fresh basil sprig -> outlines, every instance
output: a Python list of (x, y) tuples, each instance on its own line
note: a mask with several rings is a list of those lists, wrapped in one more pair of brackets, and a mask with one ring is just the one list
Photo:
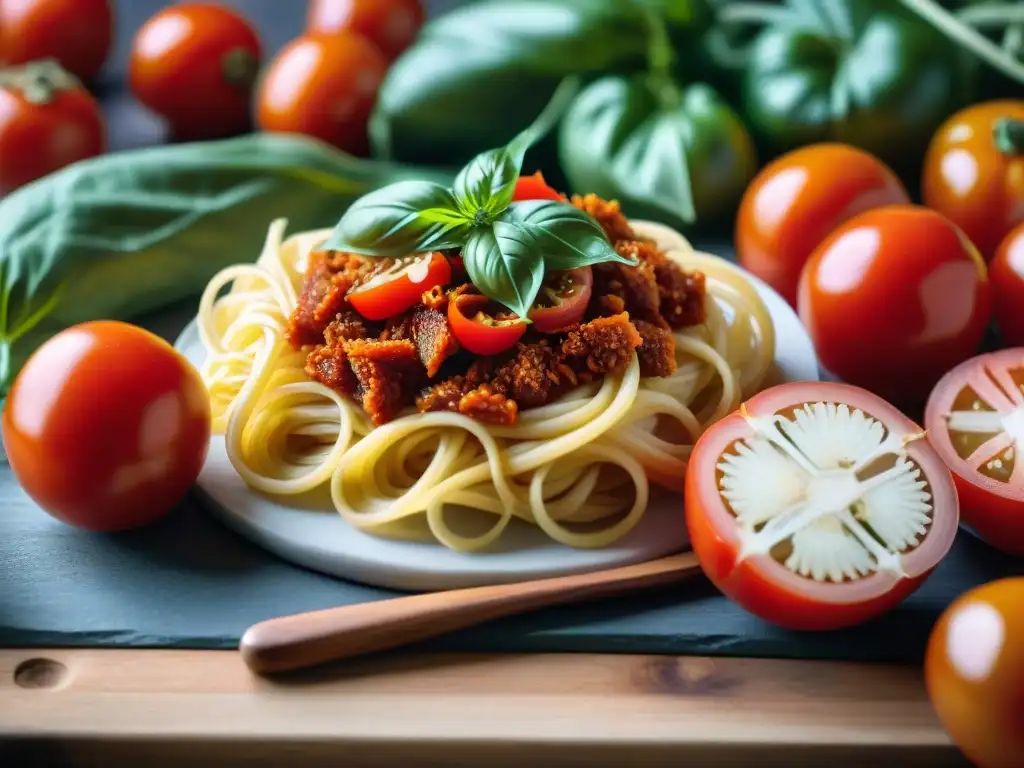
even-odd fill
[(324, 247), (379, 258), (391, 258), (424, 251), (461, 248), (464, 265), (472, 282), (485, 295), (525, 319), (541, 287), (547, 270), (565, 270), (610, 261), (634, 264), (617, 253), (600, 226), (589, 214), (566, 202), (545, 200), (511, 202), (527, 150), (551, 130), (580, 88), (577, 78), (566, 79), (537, 119), (506, 146), (480, 153), (459, 172), (451, 189), (429, 182), (403, 181), (372, 192), (357, 200), (345, 213)]

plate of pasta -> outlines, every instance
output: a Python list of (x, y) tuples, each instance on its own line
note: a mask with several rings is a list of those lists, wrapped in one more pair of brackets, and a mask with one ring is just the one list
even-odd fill
[(289, 561), (335, 576), (406, 591), (447, 589), (569, 574), (634, 563), (687, 549), (681, 492), (690, 449), (698, 436), (751, 395), (774, 382), (818, 378), (814, 349), (791, 308), (770, 288), (725, 259), (695, 250), (686, 238), (663, 224), (627, 220), (616, 204), (591, 195), (567, 197), (516, 191), (531, 212), (544, 208), (588, 233), (575, 252), (582, 264), (552, 258), (550, 264), (520, 312), (481, 265), (471, 246), (455, 247), (445, 232), (409, 257), (385, 257), (378, 230), (370, 247), (343, 219), (337, 228), (286, 235), (287, 221), (274, 221), (256, 262), (237, 264), (215, 276), (202, 297), (197, 317), (175, 344), (199, 369), (210, 395), (215, 434), (198, 485), (214, 514), (249, 539)]

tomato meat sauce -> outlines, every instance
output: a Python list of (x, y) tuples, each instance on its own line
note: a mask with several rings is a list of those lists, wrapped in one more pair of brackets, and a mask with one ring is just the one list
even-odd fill
[(884, 400), (860, 388), (838, 383), (803, 382), (779, 385), (759, 394), (701, 435), (691, 456), (685, 486), (686, 519), (692, 545), (707, 576), (722, 592), (762, 619), (793, 630), (828, 630), (854, 625), (889, 611), (914, 591), (951, 548), (959, 521), (957, 495), (949, 471), (920, 428)]

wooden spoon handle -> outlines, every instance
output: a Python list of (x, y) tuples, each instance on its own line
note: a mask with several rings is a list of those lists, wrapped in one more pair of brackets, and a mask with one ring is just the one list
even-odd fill
[(264, 621), (249, 628), (242, 638), (240, 648), (245, 663), (255, 672), (262, 674), (298, 669), (326, 662), (402, 646), (494, 619), (548, 606), (571, 603), (680, 581), (700, 571), (695, 554), (685, 553), (640, 564), (583, 574), (517, 583), (421, 594), (288, 616)]

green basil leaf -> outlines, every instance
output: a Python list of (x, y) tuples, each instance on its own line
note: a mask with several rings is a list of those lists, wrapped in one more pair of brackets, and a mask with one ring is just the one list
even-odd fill
[(377, 257), (400, 257), (416, 252), (457, 247), (464, 242), (471, 221), (462, 214), (452, 192), (444, 186), (432, 182), (407, 180), (374, 191), (357, 200), (344, 214), (324, 247)]
[(477, 227), (471, 232), (462, 252), (464, 264), (471, 281), (485, 295), (508, 308), (522, 318), (526, 318), (543, 282), (545, 271), (544, 263), (532, 233), (499, 220), (491, 227)]
[(613, 261), (629, 264), (633, 262), (617, 253), (598, 223), (585, 212), (570, 204), (557, 201), (543, 200), (532, 200), (512, 204), (495, 225), (499, 224), (516, 229), (523, 233), (520, 237), (525, 243), (528, 239), (540, 253), (547, 268), (553, 270), (566, 270), (599, 263)]

